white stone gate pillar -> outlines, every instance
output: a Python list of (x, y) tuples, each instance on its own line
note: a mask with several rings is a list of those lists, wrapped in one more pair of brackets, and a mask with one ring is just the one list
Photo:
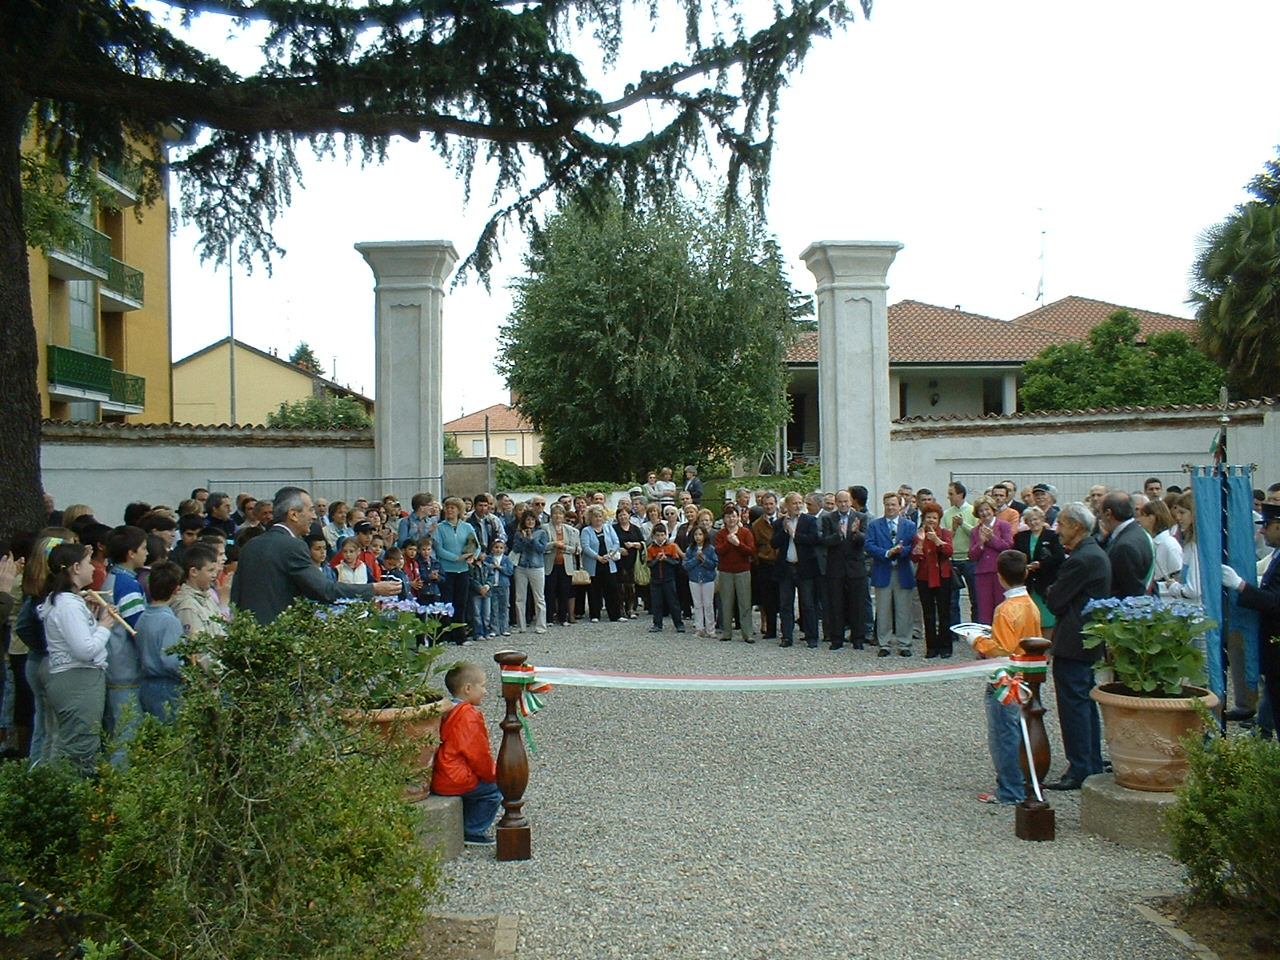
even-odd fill
[(437, 240), (358, 243), (354, 247), (363, 255), (375, 275), (376, 404), (374, 421), (375, 463), (380, 478), (431, 478), (419, 490), (395, 491), (404, 499), (416, 492), (443, 493), (442, 402), (442, 312), (444, 284), (459, 256), (450, 241)]
[(879, 515), (879, 495), (897, 486), (890, 474), (890, 412), (886, 274), (902, 244), (894, 242), (836, 241), (813, 243), (800, 255), (817, 280), (815, 290), (819, 331), (819, 408), (821, 469), (824, 489), (834, 490), (858, 483), (868, 486), (871, 496), (867, 507), (872, 516)]

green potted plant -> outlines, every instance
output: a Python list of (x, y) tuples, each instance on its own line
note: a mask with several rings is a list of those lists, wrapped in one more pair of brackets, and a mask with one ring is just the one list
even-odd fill
[(1151, 596), (1093, 600), (1084, 609), (1092, 618), (1082, 629), (1086, 649), (1105, 644), (1105, 655), (1095, 668), (1113, 670), (1115, 680), (1097, 685), (1090, 694), (1100, 707), (1116, 783), (1133, 789), (1161, 792), (1173, 791), (1186, 777), (1187, 767), (1183, 738), (1203, 725), (1203, 711), (1217, 706), (1218, 698), (1203, 686), (1204, 672), (1203, 636), (1217, 624), (1205, 618), (1202, 607), (1180, 599)]
[(442, 718), (452, 704), (443, 695), (437, 681), (440, 638), (448, 629), (438, 617), (452, 613), (450, 604), (419, 605), (415, 601), (382, 599), (371, 602), (345, 602), (315, 609), (312, 628), (343, 639), (355, 655), (344, 667), (346, 695), (337, 705), (350, 725), (368, 724), (385, 742), (410, 745), (414, 753), (412, 761), (413, 775), (405, 790), (407, 798), (419, 801), (429, 793), (431, 771)]

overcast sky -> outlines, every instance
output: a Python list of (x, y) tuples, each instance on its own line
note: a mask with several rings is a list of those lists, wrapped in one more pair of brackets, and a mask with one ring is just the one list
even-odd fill
[[(873, 16), (818, 44), (783, 96), (768, 215), (799, 289), (812, 293), (813, 280), (798, 256), (814, 240), (897, 240), (905, 245), (889, 272), (889, 301), (913, 299), (1008, 319), (1035, 307), (1043, 230), (1046, 302), (1072, 294), (1186, 316), (1187, 277), (1200, 231), (1228, 214), (1280, 140), (1273, 60), (1259, 50), (1280, 33), (1280, 4), (1269, 0), (1135, 0), (1096, 2), (1049, 0), (876, 0)], [(335, 379), (371, 394), (374, 390), (372, 274), (352, 245), (364, 241), (448, 238), (465, 257), (490, 211), (482, 173), (468, 207), (456, 177), (424, 147), (398, 143), (387, 166), (366, 169), (304, 160), (305, 184), (275, 233), (288, 254), (266, 273), (235, 277), (236, 335), (242, 340), (285, 355), (305, 339)], [(522, 242), (511, 230), (489, 294), (475, 282), (450, 292), (445, 307), (445, 419), (507, 399), (493, 366), (496, 333), (511, 307), (506, 282), (521, 271)], [(172, 244), (173, 350), (175, 360), (227, 334), (227, 271), (196, 262), (190, 229), (177, 231)], [(634, 30), (650, 66), (681, 55), (646, 30)]]

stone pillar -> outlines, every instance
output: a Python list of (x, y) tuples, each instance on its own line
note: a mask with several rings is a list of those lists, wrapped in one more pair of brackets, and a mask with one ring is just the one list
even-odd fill
[(459, 256), (450, 241), (437, 240), (359, 243), (355, 245), (375, 274), (375, 345), (376, 353), (374, 438), (376, 471), (381, 478), (416, 478), (422, 481), (415, 490), (395, 490), (406, 501), (415, 492), (443, 493), (442, 402), (442, 311), (444, 284)]
[(1002, 382), (1003, 406), (1003, 414), (1011, 414), (1017, 412), (1017, 383), (1018, 375), (1016, 371), (1004, 373)]
[(879, 495), (896, 487), (890, 465), (890, 425), (897, 398), (890, 398), (886, 274), (902, 244), (894, 242), (837, 241), (813, 243), (800, 255), (816, 279), (816, 297), (819, 332), (819, 410), (821, 466), (824, 489), (833, 490), (861, 482), (871, 490), (867, 507), (873, 516), (878, 515)]

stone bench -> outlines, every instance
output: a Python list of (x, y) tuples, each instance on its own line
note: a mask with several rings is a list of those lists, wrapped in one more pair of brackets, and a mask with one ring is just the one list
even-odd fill
[(461, 797), (429, 795), (413, 804), (421, 814), (418, 839), (423, 849), (438, 851), (442, 860), (451, 860), (461, 855), (464, 849), (464, 825)]

